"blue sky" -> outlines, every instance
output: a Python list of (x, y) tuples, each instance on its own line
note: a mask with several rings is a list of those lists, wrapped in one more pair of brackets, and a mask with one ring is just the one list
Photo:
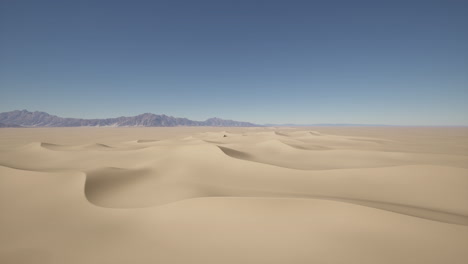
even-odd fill
[(351, 123), (417, 125), (468, 125), (468, 1), (204, 1), (34, 1), (8, 0), (0, 2), (0, 112), (18, 109), (39, 110), (62, 116), (92, 118), (126, 116), (149, 112), (203, 120), (212, 116), (261, 123)]

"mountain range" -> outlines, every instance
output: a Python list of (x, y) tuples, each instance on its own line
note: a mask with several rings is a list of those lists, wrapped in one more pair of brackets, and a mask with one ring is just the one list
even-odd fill
[(0, 113), (0, 127), (69, 127), (92, 126), (123, 127), (163, 127), (186, 126), (207, 126), (230, 127), (248, 127), (261, 126), (253, 123), (221, 119), (219, 118), (211, 118), (204, 121), (196, 121), (185, 118), (181, 118), (164, 115), (160, 115), (149, 113), (145, 113), (136, 116), (98, 119), (65, 118), (38, 111), (32, 112), (25, 110), (17, 110), (13, 111)]

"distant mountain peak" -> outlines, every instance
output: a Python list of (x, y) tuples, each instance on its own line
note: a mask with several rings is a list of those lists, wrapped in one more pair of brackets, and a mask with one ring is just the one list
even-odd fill
[(95, 119), (65, 118), (49, 114), (45, 112), (37, 111), (31, 112), (25, 109), (21, 110), (16, 110), (8, 112), (0, 113), (0, 122), (6, 126), (40, 127), (68, 127), (91, 126), (116, 126), (131, 127), (135, 126), (152, 127), (194, 126), (218, 126), (227, 127), (231, 126), (240, 127), (244, 127), (261, 126), (252, 123), (221, 119), (216, 117), (208, 119), (204, 121), (196, 121), (185, 118), (179, 118), (163, 114), (159, 115), (151, 113), (144, 113), (136, 116), (126, 117), (124, 116), (115, 118)]
[(209, 118), (205, 121), (214, 121), (223, 120), (223, 119), (216, 117), (211, 117), (213, 118)]

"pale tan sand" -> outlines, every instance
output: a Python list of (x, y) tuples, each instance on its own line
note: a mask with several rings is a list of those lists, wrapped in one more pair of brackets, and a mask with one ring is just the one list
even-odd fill
[(290, 128), (180, 128), (0, 128), (0, 263), (280, 263), (468, 263), (468, 128), (338, 127)]

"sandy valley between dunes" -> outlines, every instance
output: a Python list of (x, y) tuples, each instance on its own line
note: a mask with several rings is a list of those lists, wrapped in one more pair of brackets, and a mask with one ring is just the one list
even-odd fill
[(224, 128), (202, 127), (152, 128), (82, 128), (0, 128), (0, 263), (80, 263), (282, 263), (393, 263), (423, 264), (437, 263), (468, 264), (468, 128), (337, 127), (287, 128)]

